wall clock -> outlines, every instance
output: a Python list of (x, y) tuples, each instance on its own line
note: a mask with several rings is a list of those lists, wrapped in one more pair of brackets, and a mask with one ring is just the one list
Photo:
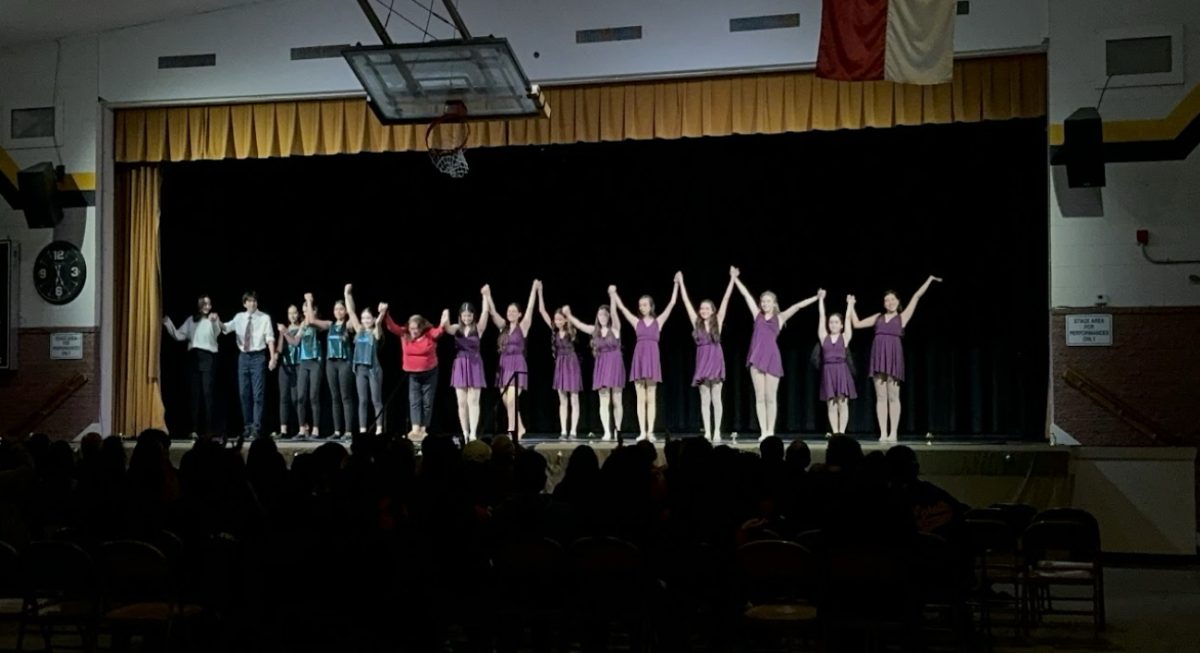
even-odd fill
[(35, 288), (40, 296), (47, 302), (57, 305), (67, 304), (79, 296), (86, 281), (87, 271), (86, 262), (82, 253), (76, 245), (63, 241), (55, 241), (43, 248), (35, 260), (33, 273)]

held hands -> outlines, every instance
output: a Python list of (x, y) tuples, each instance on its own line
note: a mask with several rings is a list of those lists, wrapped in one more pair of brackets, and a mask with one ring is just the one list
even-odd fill
[(440, 323), (443, 327), (450, 324), (450, 313), (449, 309), (443, 309), (441, 314)]
[(274, 357), (272, 357), (269, 362), (269, 363), (268, 367), (269, 371), (274, 371), (276, 369), (277, 365), (277, 359)]
[(737, 279), (740, 275), (740, 269), (734, 266), (730, 266), (730, 277)]
[(854, 295), (847, 295), (846, 302), (848, 306), (854, 306), (856, 302), (856, 299)]
[(286, 334), (287, 328), (284, 324), (280, 323), (277, 323), (277, 330), (282, 336), (282, 334)]
[(485, 296), (489, 296), (490, 298), (490, 286), (489, 284), (485, 284), (481, 289), (481, 294)]
[(314, 302), (314, 296), (311, 292), (308, 292), (304, 293), (304, 298), (307, 302), (311, 303)]
[(823, 289), (819, 289), (816, 295), (818, 299), (823, 301), (825, 299), (826, 295), (826, 291)]
[(608, 295), (612, 295), (616, 294), (618, 288), (614, 285), (609, 285), (607, 289)]
[(388, 303), (384, 302), (378, 303), (377, 311), (380, 317), (382, 317), (384, 313), (388, 310)]
[(674, 284), (679, 285), (683, 283), (683, 275), (682, 271), (677, 271), (674, 276)]

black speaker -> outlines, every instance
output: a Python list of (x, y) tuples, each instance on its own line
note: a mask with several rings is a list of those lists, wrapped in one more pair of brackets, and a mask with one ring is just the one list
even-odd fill
[(63, 213), (56, 194), (58, 177), (54, 165), (49, 162), (41, 162), (18, 172), (18, 186), (20, 202), (29, 228), (53, 228), (61, 222)]
[(1064, 141), (1063, 148), (1066, 161), (1068, 186), (1072, 188), (1101, 187), (1105, 186), (1106, 181), (1103, 148), (1102, 120), (1096, 108), (1085, 107), (1076, 110), (1064, 122)]

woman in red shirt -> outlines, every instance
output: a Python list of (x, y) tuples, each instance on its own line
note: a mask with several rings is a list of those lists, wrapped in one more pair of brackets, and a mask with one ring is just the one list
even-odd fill
[(381, 303), (378, 308), (388, 330), (400, 339), (402, 352), (402, 368), (409, 376), (409, 402), (412, 427), (407, 436), (419, 439), (424, 438), (431, 418), (438, 373), (437, 341), (449, 323), (449, 309), (443, 311), (439, 325), (434, 327), (422, 315), (412, 315), (404, 326), (396, 323), (387, 312), (387, 303)]

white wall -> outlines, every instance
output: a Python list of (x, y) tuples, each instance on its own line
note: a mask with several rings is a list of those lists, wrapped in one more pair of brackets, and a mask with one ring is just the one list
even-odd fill
[(1196, 554), (1195, 469), (1196, 449), (1179, 447), (1073, 447), (1073, 464), (1075, 483), (1071, 505), (1085, 509), (1097, 516), (1100, 524), (1102, 548), (1107, 552), (1191, 556)]
[[(508, 0), (504, 2), (471, 0), (459, 4), (473, 36), (492, 34), (509, 38), (527, 73), (536, 81), (648, 75), (753, 67), (810, 65), (815, 62), (820, 22), (820, 0), (756, 0), (734, 3), (723, 0), (605, 0)], [(355, 2), (348, 0), (293, 0), (266, 3), (101, 34), (99, 94), (110, 102), (127, 102), (358, 91), (362, 90), (342, 59), (290, 62), (291, 47), (361, 42), (368, 45), (379, 42)], [(1046, 36), (1046, 0), (973, 0), (971, 13), (958, 19), (955, 48), (961, 53), (1037, 47)], [(734, 34), (728, 31), (729, 18), (788, 12), (801, 13), (800, 28)], [(642, 40), (576, 45), (576, 29), (643, 25)], [(157, 56), (216, 52), (216, 67), (158, 71)], [(395, 41), (421, 40), (421, 34), (394, 16), (388, 29)], [(398, 1), (395, 8), (423, 26), (426, 14), (415, 3)], [(441, 39), (451, 36), (450, 27), (433, 18), (429, 31)]]
[[(1110, 305), (1127, 306), (1197, 305), (1200, 301), (1200, 286), (1189, 284), (1188, 275), (1200, 273), (1200, 266), (1155, 266), (1144, 260), (1134, 238), (1137, 228), (1151, 231), (1151, 253), (1157, 258), (1200, 259), (1200, 154), (1193, 152), (1186, 161), (1108, 164), (1105, 189), (1066, 189), (1061, 167), (1051, 172), (1054, 189), (1051, 204), (1051, 294), (1053, 306), (1077, 307), (1094, 305), (1097, 295), (1107, 295)], [(1200, 3), (1193, 0), (1159, 0), (1152, 2), (1128, 2), (1124, 0), (1050, 0), (1049, 95), (1051, 121), (1059, 123), (1079, 106), (1095, 106), (1100, 92), (1095, 80), (1103, 78), (1095, 44), (1100, 31), (1139, 26), (1184, 26), (1184, 84), (1152, 87), (1108, 88), (1100, 110), (1104, 121), (1162, 118), (1200, 82)], [(1090, 205), (1093, 210), (1079, 211), (1081, 205)]]
[[(20, 327), (95, 327), (98, 323), (97, 281), (100, 270), (100, 254), (97, 244), (98, 230), (94, 208), (65, 209), (63, 222), (55, 229), (28, 229), (23, 213), (10, 209), (6, 202), (0, 201), (0, 237), (15, 240), (21, 249), (20, 285)], [(57, 100), (64, 112), (61, 148), (22, 149), (5, 148), (9, 155), (22, 168), (44, 160), (64, 165), (68, 172), (92, 172), (96, 170), (97, 60), (97, 36), (64, 40), (60, 52), (54, 43), (31, 48), (0, 59), (0, 105), (24, 107), (49, 106)], [(80, 296), (68, 305), (55, 306), (41, 300), (33, 287), (33, 262), (41, 248), (55, 240), (66, 240), (80, 247), (89, 266), (87, 282)]]

